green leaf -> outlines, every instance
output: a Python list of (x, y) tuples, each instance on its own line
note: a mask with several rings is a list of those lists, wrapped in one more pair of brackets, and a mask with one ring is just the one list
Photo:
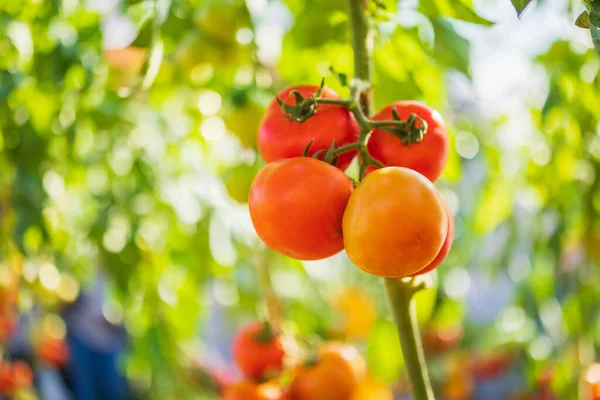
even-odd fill
[(142, 88), (146, 90), (151, 86), (155, 79), (159, 71), (160, 67), (162, 63), (164, 51), (164, 46), (163, 42), (161, 38), (155, 39), (148, 59), (146, 71), (144, 77), (142, 84)]
[(591, 25), (590, 20), (590, 16), (588, 11), (583, 11), (577, 18), (576, 23), (575, 21), (576, 26), (581, 27), (579, 28), (589, 29)]
[(428, 17), (432, 18), (439, 17), (448, 17), (485, 26), (489, 26), (493, 24), (492, 22), (480, 16), (473, 10), (472, 5), (463, 0), (421, 0), (419, 6), (419, 10)]
[(435, 58), (445, 66), (456, 69), (470, 77), (469, 57), (470, 45), (469, 41), (464, 38), (457, 33), (451, 23), (442, 19), (436, 19), (432, 21), (435, 33), (434, 46), (434, 52)]
[(155, 28), (151, 18), (145, 22), (145, 24), (141, 27), (138, 35), (132, 44), (132, 46), (144, 48), (150, 47), (152, 43), (153, 39), (154, 31)]
[(531, 1), (532, 0), (511, 0), (512, 3), (519, 17), (521, 16), (524, 10), (528, 5)]

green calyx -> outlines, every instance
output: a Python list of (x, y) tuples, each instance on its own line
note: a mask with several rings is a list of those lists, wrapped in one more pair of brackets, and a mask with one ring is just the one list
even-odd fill
[(424, 136), (427, 132), (428, 127), (427, 122), (414, 113), (405, 121), (400, 118), (395, 107), (392, 109), (393, 121), (373, 121), (373, 126), (379, 129), (392, 133), (400, 139), (404, 145), (419, 143), (423, 140)]
[(597, 52), (600, 53), (600, 0), (584, 0), (586, 10), (581, 13), (578, 17), (575, 23), (577, 26), (585, 29), (589, 29), (591, 34), (592, 40)]
[(254, 337), (257, 342), (263, 344), (271, 343), (274, 339), (275, 335), (271, 326), (268, 322), (266, 322), (262, 324), (262, 328)]

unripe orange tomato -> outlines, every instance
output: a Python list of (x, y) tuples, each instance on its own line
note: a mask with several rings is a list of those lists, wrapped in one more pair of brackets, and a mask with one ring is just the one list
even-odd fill
[(447, 235), (445, 240), (438, 254), (434, 260), (426, 267), (420, 271), (414, 274), (414, 276), (424, 274), (430, 272), (436, 268), (445, 260), (449, 253), (452, 246), (453, 241), (454, 237), (454, 217), (449, 205), (442, 197), (445, 208), (448, 220), (448, 226)]
[(373, 117), (374, 120), (393, 120), (392, 110), (394, 106), (400, 118), (406, 121), (413, 112), (427, 122), (428, 127), (427, 132), (420, 143), (403, 144), (400, 138), (393, 134), (381, 129), (374, 129), (368, 142), (368, 149), (370, 154), (385, 165), (406, 167), (421, 173), (434, 183), (438, 179), (447, 161), (449, 148), (448, 137), (445, 122), (437, 111), (421, 103), (414, 101), (400, 101), (385, 108)]
[(340, 170), (322, 161), (306, 157), (297, 157), (278, 161), (268, 164), (259, 172), (252, 185), (249, 198), (249, 208), (252, 221), (259, 237), (272, 249), (290, 257), (301, 260), (319, 260), (333, 255), (343, 250), (342, 221), (347, 202), (353, 190), (352, 180)]
[(243, 381), (232, 384), (225, 389), (223, 395), (223, 400), (284, 400), (285, 395), (282, 389), (277, 385), (273, 383), (258, 384), (250, 381)]
[(246, 326), (237, 333), (233, 341), (232, 350), (235, 362), (246, 377), (254, 379), (259, 379), (264, 377), (267, 372), (279, 372), (282, 368), (284, 352), (278, 337), (274, 335), (269, 325), (257, 322), (255, 322)]
[[(298, 122), (289, 120), (284, 117), (282, 110), (274, 98), (269, 105), (259, 128), (258, 137), (258, 146), (261, 156), (268, 162), (286, 158), (303, 156), (304, 151), (312, 140), (308, 155), (312, 156), (317, 151), (329, 148), (333, 140), (336, 148), (356, 141), (358, 137), (359, 127), (352, 113), (342, 105), (318, 104), (316, 113), (304, 122)], [(295, 99), (291, 92), (296, 89), (303, 97), (311, 97), (320, 87), (312, 85), (300, 85), (287, 88), (277, 95), (286, 105), (295, 105)], [(336, 165), (339, 169), (346, 170), (356, 152), (351, 151), (340, 155)], [(321, 94), (321, 98), (340, 99), (339, 95), (330, 88), (324, 87)]]
[(137, 72), (141, 69), (146, 59), (147, 49), (133, 46), (128, 46), (120, 49), (107, 49), (103, 50), (103, 55), (106, 62), (109, 66), (118, 70), (123, 70)]
[(359, 185), (350, 198), (343, 219), (344, 246), (349, 257), (357, 266), (366, 272), (380, 276), (397, 278), (407, 276), (419, 271), (431, 263), (440, 252), (448, 231), (448, 219), (441, 196), (433, 184), (422, 175), (408, 168), (396, 167), (386, 167), (370, 173)]
[(348, 400), (357, 386), (366, 376), (366, 362), (360, 353), (353, 347), (344, 343), (330, 342), (325, 344), (320, 348), (317, 360), (313, 363), (298, 367), (292, 384), (290, 393), (293, 400)]
[(359, 384), (353, 393), (350, 400), (393, 400), (394, 396), (392, 391), (390, 387), (376, 380), (372, 379), (366, 379)]

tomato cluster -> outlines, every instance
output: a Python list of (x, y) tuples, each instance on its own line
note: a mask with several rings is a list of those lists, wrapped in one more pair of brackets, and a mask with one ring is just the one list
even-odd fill
[(10, 397), (17, 391), (20, 389), (26, 388), (31, 386), (33, 381), (33, 373), (29, 365), (23, 361), (15, 361), (11, 363), (5, 361), (5, 362), (0, 363), (0, 396), (5, 396)]
[(389, 387), (367, 376), (366, 362), (359, 351), (350, 345), (334, 341), (322, 343), (314, 353), (303, 361), (284, 370), (284, 351), (279, 336), (272, 331), (268, 324), (254, 322), (238, 331), (233, 342), (233, 358), (246, 379), (226, 386), (222, 396), (226, 400), (365, 400), (373, 399), (392, 400), (393, 394)]
[[(454, 220), (450, 208), (433, 184), (440, 175), (448, 157), (448, 139), (445, 124), (438, 112), (418, 102), (401, 101), (384, 108), (370, 120), (372, 130), (366, 148), (369, 157), (385, 167), (376, 170), (375, 164), (365, 168), (367, 176), (354, 190), (354, 183), (344, 172), (363, 143), (359, 142), (360, 125), (348, 106), (341, 102), (338, 94), (326, 87), (301, 85), (289, 88), (279, 93), (268, 107), (258, 132), (258, 150), (268, 164), (257, 175), (250, 189), (249, 200), (250, 213), (256, 231), (265, 244), (276, 251), (298, 260), (317, 260), (331, 256), (345, 249), (351, 260), (361, 269), (375, 275), (398, 278), (426, 273), (437, 267), (449, 254), (454, 234)], [(386, 120), (398, 125), (418, 119), (427, 132), (418, 139), (403, 137), (385, 125)], [(285, 112), (288, 107), (299, 107), (301, 99), (313, 99), (310, 117), (298, 119), (290, 118)], [(322, 160), (325, 154), (330, 154), (326, 162)], [(335, 152), (342, 147), (347, 151)]]

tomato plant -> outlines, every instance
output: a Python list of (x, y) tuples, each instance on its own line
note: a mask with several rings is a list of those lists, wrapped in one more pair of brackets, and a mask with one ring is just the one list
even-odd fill
[(269, 324), (254, 322), (241, 329), (235, 336), (232, 347), (233, 358), (246, 377), (254, 379), (259, 379), (269, 375), (280, 371), (283, 364), (284, 351), (278, 338), (273, 332)]
[(448, 231), (448, 218), (442, 198), (434, 185), (422, 175), (410, 169), (399, 167), (387, 167), (370, 173), (359, 185), (350, 198), (343, 220), (344, 243), (348, 256), (358, 267), (371, 274), (388, 277), (401, 277), (410, 275), (421, 270), (432, 262), (442, 247)]
[(393, 110), (401, 119), (407, 119), (413, 114), (417, 115), (427, 123), (427, 132), (420, 143), (404, 143), (400, 137), (383, 129), (375, 129), (372, 133), (368, 143), (368, 149), (371, 155), (387, 166), (399, 166), (412, 169), (424, 175), (433, 182), (438, 179), (447, 161), (449, 148), (447, 130), (445, 123), (440, 114), (435, 110), (421, 103), (414, 101), (400, 101), (384, 108), (372, 118), (376, 121), (393, 119)]
[[(355, 142), (358, 137), (358, 125), (353, 115), (343, 106), (332, 104), (317, 104), (315, 115), (302, 122), (294, 121), (285, 117), (281, 107), (274, 98), (268, 106), (258, 132), (258, 148), (261, 155), (268, 163), (279, 159), (302, 156), (306, 148), (310, 156), (319, 151), (328, 149), (333, 142), (338, 147)], [(287, 105), (292, 106), (296, 105), (296, 98), (293, 94), (294, 91), (306, 98), (316, 94), (320, 87), (309, 85), (301, 85), (288, 88), (278, 93), (277, 97)], [(349, 151), (339, 155), (336, 165), (342, 170), (346, 169), (357, 152)], [(340, 99), (339, 94), (327, 87), (323, 87), (320, 96), (325, 99)]]
[(222, 399), (225, 400), (285, 400), (285, 394), (280, 387), (273, 383), (267, 383), (259, 384), (249, 381), (243, 381), (241, 382), (235, 383), (227, 387), (224, 391)]
[(344, 246), (342, 234), (342, 220), (345, 208), (353, 188), (352, 181), (340, 170), (322, 161), (305, 157), (298, 157), (271, 162), (259, 172), (251, 187), (249, 201), (250, 214), (256, 231), (261, 239), (271, 248), (290, 257), (302, 260), (315, 260), (325, 258), (340, 252)]

